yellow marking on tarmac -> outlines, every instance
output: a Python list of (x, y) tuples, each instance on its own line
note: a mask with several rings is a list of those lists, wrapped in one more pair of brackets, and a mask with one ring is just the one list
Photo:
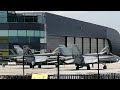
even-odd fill
[(32, 74), (32, 79), (48, 79), (48, 74)]

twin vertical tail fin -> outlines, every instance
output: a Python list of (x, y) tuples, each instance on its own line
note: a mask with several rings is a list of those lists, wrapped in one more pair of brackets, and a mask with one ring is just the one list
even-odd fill
[(104, 53), (109, 54), (110, 54), (109, 46), (107, 46), (101, 50), (99, 54), (106, 54)]
[(72, 49), (68, 47), (62, 45), (62, 47), (60, 44), (59, 49), (59, 51), (61, 55), (66, 56), (72, 56)]
[(18, 56), (22, 56), (23, 54), (23, 50), (19, 45), (15, 45), (13, 46), (16, 51)]
[(74, 60), (74, 62), (72, 63), (79, 64), (79, 65), (84, 62), (84, 59), (80, 50), (77, 45), (73, 45), (72, 47), (64, 47), (66, 46), (59, 47), (60, 53), (61, 55), (66, 56), (72, 56), (72, 57)]
[(27, 63), (32, 63), (32, 61), (35, 61), (35, 58), (33, 54), (28, 45), (24, 45), (23, 48), (23, 52), (24, 58), (25, 58)]
[(83, 55), (82, 54), (80, 50), (77, 45), (73, 45), (72, 50), (72, 57), (74, 58), (74, 62), (75, 64), (79, 64), (79, 65), (83, 63), (84, 61)]

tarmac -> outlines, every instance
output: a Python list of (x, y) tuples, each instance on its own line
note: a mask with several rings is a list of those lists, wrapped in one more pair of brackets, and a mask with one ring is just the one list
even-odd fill
[[(98, 72), (98, 67), (97, 63), (96, 65), (95, 63), (93, 69), (91, 64), (90, 66), (91, 68), (91, 70), (87, 70), (87, 68), (85, 67), (81, 68), (78, 70), (76, 70), (76, 66), (73, 64), (71, 65), (60, 65), (59, 72), (59, 74), (97, 74)], [(36, 67), (33, 69), (29, 68), (29, 65), (25, 65), (24, 68), (24, 75), (29, 74), (38, 73), (40, 74), (44, 74), (53, 75), (58, 73), (58, 68), (55, 67), (55, 65), (42, 65), (41, 69), (40, 67), (39, 69), (38, 66), (34, 66)], [(7, 65), (4, 67), (3, 68), (1, 64), (0, 67), (0, 75), (23, 75), (23, 66), (21, 65)], [(101, 64), (98, 66), (100, 66), (99, 68), (99, 72), (100, 74), (115, 73), (120, 73), (120, 63), (109, 63), (111, 64), (107, 64), (107, 69), (103, 69), (103, 65)]]

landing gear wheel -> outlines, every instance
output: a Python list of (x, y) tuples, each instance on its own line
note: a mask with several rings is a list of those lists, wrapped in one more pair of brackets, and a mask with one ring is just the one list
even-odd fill
[(55, 62), (55, 67), (58, 68), (58, 64), (56, 63)]
[(41, 65), (38, 65), (38, 68), (41, 68)]
[(90, 66), (88, 64), (87, 69), (88, 70), (90, 70)]
[(105, 65), (104, 64), (103, 69), (107, 69), (107, 66)]
[(2, 65), (3, 69), (5, 66), (4, 62)]
[(58, 65), (55, 65), (56, 68), (58, 68)]
[(76, 66), (76, 70), (79, 70), (79, 66)]
[(30, 63), (30, 68), (32, 68), (32, 65)]
[(33, 70), (34, 69), (34, 65), (32, 65)]

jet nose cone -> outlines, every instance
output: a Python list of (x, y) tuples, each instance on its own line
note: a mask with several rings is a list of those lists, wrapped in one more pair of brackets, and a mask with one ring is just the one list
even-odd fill
[(115, 60), (120, 61), (120, 57), (119, 57)]

